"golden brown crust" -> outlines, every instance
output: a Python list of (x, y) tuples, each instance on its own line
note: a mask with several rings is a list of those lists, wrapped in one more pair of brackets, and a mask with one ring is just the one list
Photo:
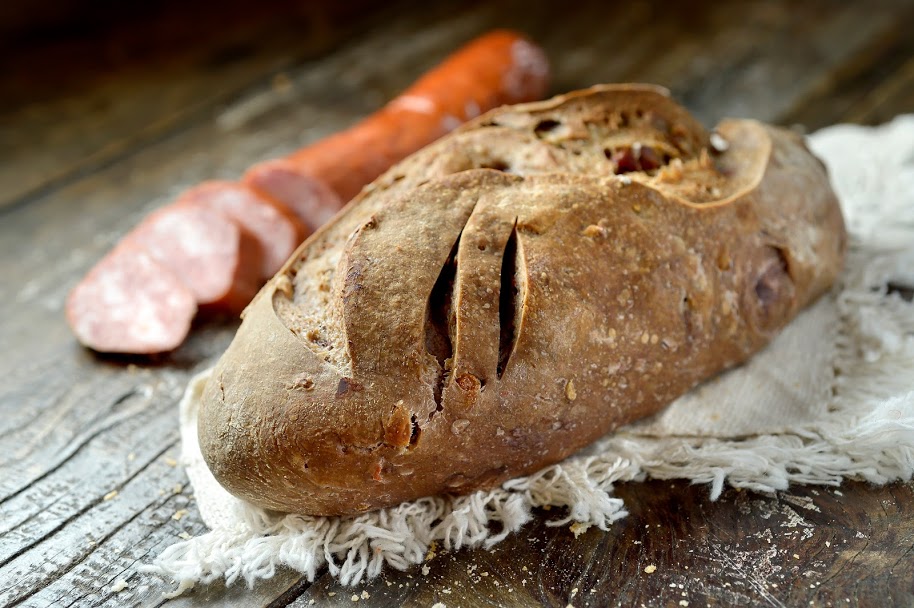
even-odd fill
[(715, 153), (704, 130), (657, 87), (599, 87), (544, 102), (498, 109), (395, 166), (303, 246), (249, 307), (242, 327), (208, 383), (200, 413), (201, 449), (216, 478), (232, 493), (269, 509), (324, 515), (356, 513), (442, 492), (462, 493), (491, 486), (562, 459), (619, 425), (653, 413), (704, 379), (745, 360), (832, 283), (841, 268), (844, 250), (844, 224), (823, 168), (794, 134), (750, 121), (725, 121), (716, 130), (730, 148)]

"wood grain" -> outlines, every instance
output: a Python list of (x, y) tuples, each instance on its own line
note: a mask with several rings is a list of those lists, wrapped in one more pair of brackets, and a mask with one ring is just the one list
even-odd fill
[[(914, 12), (908, 2), (772, 2), (663, 4), (578, 1), (573, 12), (561, 4), (501, 0), (489, 3), (401, 3), (379, 8), (340, 26), (329, 16), (321, 40), (303, 40), (278, 3), (256, 10), (218, 36), (215, 27), (185, 48), (159, 48), (114, 62), (104, 75), (62, 82), (58, 94), (46, 83), (6, 80), (18, 87), (0, 106), (0, 373), (0, 605), (146, 606), (151, 605), (293, 606), (357, 604), (385, 606), (640, 605), (910, 605), (914, 602), (912, 484), (876, 488), (853, 482), (839, 489), (799, 488), (770, 497), (732, 490), (712, 504), (705, 488), (664, 482), (622, 485), (618, 490), (632, 514), (607, 532), (591, 529), (576, 539), (567, 527), (550, 528), (548, 511), (496, 549), (439, 554), (423, 569), (391, 573), (359, 589), (340, 589), (327, 574), (312, 584), (285, 570), (251, 590), (213, 585), (168, 602), (162, 596), (172, 585), (135, 570), (174, 541), (204, 530), (178, 459), (176, 404), (187, 378), (223, 352), (237, 324), (230, 319), (199, 322), (189, 342), (174, 353), (152, 360), (95, 356), (77, 346), (62, 318), (63, 299), (81, 275), (138, 219), (202, 178), (235, 176), (257, 160), (284, 153), (356, 121), (377, 107), (460, 44), (492, 26), (518, 27), (543, 44), (554, 62), (554, 92), (601, 82), (633, 80), (664, 83), (708, 124), (730, 114), (816, 128), (840, 120), (879, 121), (914, 108)], [(134, 25), (123, 45), (158, 31), (186, 32), (166, 10), (157, 26)], [(35, 46), (37, 65), (54, 54)], [(29, 72), (27, 60), (15, 74)]]
[[(847, 484), (842, 489), (800, 488), (770, 496), (731, 490), (712, 503), (706, 489), (679, 482), (654, 481), (643, 484), (622, 484), (615, 493), (625, 500), (630, 515), (605, 532), (591, 528), (576, 538), (569, 526), (548, 527), (552, 513), (541, 512), (534, 523), (488, 552), (439, 553), (425, 563), (427, 568), (404, 573), (388, 572), (373, 583), (354, 588), (341, 588), (327, 575), (304, 592), (291, 606), (353, 606), (352, 598), (367, 592), (372, 606), (429, 606), (439, 601), (446, 605), (583, 607), (596, 606), (679, 606), (683, 600), (692, 606), (805, 606), (852, 605), (908, 605), (914, 598), (914, 562), (907, 558), (914, 547), (914, 527), (908, 506), (914, 498), (913, 487), (872, 488), (862, 484)], [(847, 495), (854, 495), (854, 505), (848, 505)]]
[(792, 110), (786, 113), (783, 119), (788, 124), (799, 123), (813, 130), (838, 122), (855, 122), (865, 124), (879, 124), (891, 120), (897, 112), (914, 112), (914, 38), (910, 34), (914, 25), (914, 4), (893, 15), (892, 25), (862, 48), (854, 57), (839, 68), (818, 78), (807, 97), (797, 102)]
[[(254, 3), (232, 0), (187, 3), (172, 1), (161, 3), (132, 3), (85, 5), (79, 18), (51, 29), (52, 37), (24, 36), (15, 52), (0, 41), (0, 113), (0, 182), (6, 186), (0, 196), (0, 207), (31, 201), (68, 182), (89, 175), (119, 158), (207, 118), (213, 112), (284, 69), (321, 55), (367, 25), (362, 13), (368, 0), (341, 2), (318, 1), (306, 3), (278, 0)], [(43, 45), (26, 44), (35, 38), (46, 41)]]

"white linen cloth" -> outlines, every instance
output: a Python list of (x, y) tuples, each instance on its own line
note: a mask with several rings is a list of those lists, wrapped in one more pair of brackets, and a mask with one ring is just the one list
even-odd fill
[(623, 502), (612, 494), (615, 481), (680, 478), (710, 484), (710, 499), (718, 498), (725, 484), (761, 491), (781, 490), (796, 483), (837, 485), (846, 477), (880, 483), (911, 478), (914, 471), (914, 306), (888, 286), (914, 286), (914, 114), (875, 129), (840, 124), (810, 136), (810, 146), (827, 164), (851, 234), (847, 268), (836, 288), (795, 320), (770, 346), (744, 365), (702, 385), (653, 418), (614, 432), (568, 460), (490, 491), (457, 498), (428, 498), (356, 517), (334, 518), (268, 514), (229, 495), (214, 479), (202, 459), (196, 434), (196, 412), (206, 372), (193, 379), (180, 406), (182, 455), (208, 534), (172, 545), (145, 569), (177, 581), (176, 595), (195, 585), (223, 578), (230, 584), (241, 578), (249, 585), (272, 576), (278, 566), (292, 567), (312, 579), (325, 567), (345, 585), (376, 576), (385, 565), (402, 570), (423, 561), (432, 541), (447, 550), (494, 545), (523, 526), (535, 506), (567, 507), (566, 517), (552, 523), (559, 525), (573, 521), (606, 529), (626, 514)]

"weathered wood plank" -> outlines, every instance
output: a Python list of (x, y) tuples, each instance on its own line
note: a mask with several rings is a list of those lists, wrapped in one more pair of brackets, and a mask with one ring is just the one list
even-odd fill
[(878, 124), (890, 121), (898, 112), (914, 112), (914, 35), (914, 7), (909, 6), (892, 14), (893, 24), (880, 36), (876, 37), (840, 69), (830, 74), (823, 74), (815, 83), (808, 97), (801, 100), (784, 117), (783, 122), (800, 124), (812, 131), (839, 122), (854, 122), (866, 124)]
[(286, 606), (310, 586), (309, 582), (301, 577), (299, 573), (289, 570), (279, 570), (273, 578), (250, 589), (242, 581), (227, 589), (221, 581), (176, 598), (157, 604), (157, 608), (189, 608), (216, 605), (226, 608), (245, 608), (253, 606)]
[(127, 4), (122, 7), (84, 8), (89, 17), (57, 28), (50, 44), (0, 53), (0, 72), (6, 74), (0, 86), (0, 182), (6, 185), (0, 195), (0, 207), (36, 197), (42, 193), (114, 161), (118, 157), (204, 118), (212, 111), (285, 68), (320, 55), (366, 26), (366, 0), (301, 3), (279, 0), (257, 3), (229, 0), (218, 2)]
[[(145, 213), (204, 177), (234, 177), (255, 160), (285, 152), (353, 122), (385, 101), (462, 42), (492, 26), (518, 27), (543, 43), (555, 62), (555, 92), (603, 81), (641, 80), (665, 83), (707, 122), (731, 113), (815, 125), (820, 116), (884, 116), (911, 108), (913, 50), (905, 34), (911, 11), (891, 12), (903, 2), (855, 3), (711, 3), (687, 7), (583, 1), (572, 12), (552, 5), (505, 0), (486, 4), (443, 3), (410, 13), (395, 5), (377, 25), (324, 58), (305, 61), (289, 39), (278, 39), (200, 75), (201, 63), (171, 69), (185, 92), (210, 85), (218, 88), (205, 102), (180, 94), (163, 105), (172, 118), (156, 135), (122, 133), (129, 121), (113, 123), (107, 135), (126, 138), (118, 152), (84, 166), (87, 173), (56, 182), (28, 204), (0, 211), (0, 367), (6, 379), (0, 387), (0, 599), (20, 605), (157, 605), (167, 584), (134, 571), (136, 563), (150, 559), (184, 532), (195, 534), (204, 529), (181, 471), (170, 464), (177, 453), (176, 402), (186, 378), (224, 350), (234, 323), (204, 322), (185, 347), (156, 361), (95, 357), (76, 345), (61, 316), (64, 296), (81, 274)], [(885, 596), (899, 605), (911, 602), (911, 530), (912, 485), (875, 489), (852, 483), (841, 494), (802, 487), (772, 499), (730, 491), (719, 503), (708, 503), (705, 489), (655, 482), (620, 487), (633, 515), (605, 534), (592, 529), (575, 541), (567, 529), (547, 528), (548, 512), (493, 552), (475, 551), (435, 557), (428, 572), (394, 573), (364, 588), (374, 605), (433, 604), (525, 605), (679, 604), (684, 590), (692, 604), (841, 603), (840, 591), (864, 605)], [(308, 605), (310, 600), (352, 604), (352, 590), (338, 589), (327, 576), (312, 587), (285, 571), (250, 594), (242, 587), (200, 589), (167, 605)], [(20, 143), (27, 134), (37, 141), (67, 141), (88, 130), (101, 113), (75, 114), (66, 129), (43, 120), (11, 126)], [(150, 103), (140, 97), (169, 70), (157, 68), (86, 92), (86, 99), (117, 88), (136, 89), (122, 110), (134, 120)], [(12, 193), (25, 174), (0, 168), (0, 186)], [(868, 79), (862, 75), (889, 56), (893, 63), (884, 78)], [(839, 82), (834, 109), (823, 82)], [(278, 65), (288, 78), (280, 88), (270, 84)], [(879, 578), (865, 582), (864, 575), (878, 566)], [(118, 593), (111, 588), (120, 578), (129, 585)]]
[[(3, 467), (18, 484), (4, 493), (0, 508), (4, 528), (0, 543), (0, 603), (12, 605), (27, 600), (28, 605), (56, 605), (77, 589), (90, 595), (109, 585), (108, 579), (124, 569), (124, 559), (135, 551), (143, 551), (147, 559), (179, 539), (168, 517), (159, 517), (160, 530), (146, 516), (170, 507), (169, 515), (186, 506), (190, 496), (185, 475), (177, 465), (178, 443), (175, 406), (188, 372), (155, 373), (145, 370), (116, 377), (97, 376), (79, 382), (79, 372), (66, 364), (56, 370), (80, 388), (76, 402), (65, 406), (66, 415), (53, 417), (54, 431), (46, 434), (18, 460), (19, 466)], [(203, 527), (194, 511), (190, 533), (198, 533)], [(15, 435), (3, 447), (4, 454), (18, 446)], [(53, 601), (42, 600), (56, 588), (61, 596)], [(154, 596), (166, 586), (154, 584)], [(214, 346), (220, 343), (211, 334), (208, 341)]]
[[(180, 539), (179, 533), (198, 534), (205, 528), (197, 520), (184, 521), (183, 513), (190, 505), (191, 497), (183, 473), (165, 457), (160, 457), (148, 465), (143, 475), (126, 483), (113, 498), (95, 504), (67, 522), (66, 527), (55, 534), (47, 536), (37, 548), (5, 565), (2, 579), (16, 582), (2, 591), (3, 605), (58, 606), (95, 604), (116, 595), (118, 605), (138, 605), (158, 600), (162, 586), (142, 579), (135, 570), (136, 564), (152, 559), (159, 552)], [(116, 583), (121, 579), (129, 586), (118, 592)], [(149, 492), (154, 486), (159, 488), (155, 493)]]
[(854, 106), (841, 118), (845, 121), (867, 124), (881, 124), (889, 121), (899, 113), (897, 108), (903, 108), (906, 113), (914, 112), (914, 59), (908, 59), (898, 71), (874, 89), (870, 95), (860, 103)]
[[(735, 7), (726, 4), (696, 12), (687, 7), (636, 5), (626, 12), (610, 11), (601, 3), (583, 3), (571, 28), (553, 28), (551, 6), (522, 7), (516, 1), (465, 11), (456, 22), (435, 23), (442, 13), (395, 21), (411, 42), (375, 56), (386, 60), (387, 65), (406, 67), (395, 49), (402, 49), (426, 67), (440, 54), (423, 52), (422, 38), (433, 43), (431, 36), (415, 37), (419, 20), (429, 33), (445, 27), (448, 34), (437, 39), (446, 44), (453, 44), (462, 27), (468, 36), (493, 25), (508, 25), (532, 32), (558, 59), (556, 91), (609, 80), (648, 80), (669, 85), (705, 119), (715, 120), (724, 114), (751, 115), (767, 120), (776, 119), (785, 106), (814, 84), (801, 77), (808, 70), (851, 55), (892, 23), (892, 15), (857, 4), (807, 3), (791, 12), (760, 2)], [(85, 93), (57, 97), (4, 113), (0, 128), (6, 150), (17, 152), (0, 158), (0, 183), (7, 183), (0, 206), (42, 191), (198, 120), (279, 71), (327, 48), (340, 34), (315, 35), (317, 16), (293, 14), (291, 20), (270, 23), (262, 12), (255, 13), (246, 30), (239, 32), (236, 13), (217, 11), (227, 27), (205, 28), (180, 56), (183, 61), (159, 61), (138, 78), (103, 79)], [(360, 68), (358, 77), (382, 83), (383, 95), (366, 95), (365, 86), (337, 99), (362, 99), (362, 114), (407, 83), (413, 70), (402, 71), (404, 78), (379, 78), (374, 70)], [(272, 105), (286, 105), (296, 98), (286, 91), (274, 92)], [(243, 50), (234, 61), (214, 60), (229, 49)], [(607, 23), (598, 33), (589, 25), (595, 22)], [(341, 26), (326, 32), (349, 31), (358, 28)], [(174, 35), (186, 40), (186, 25)], [(831, 39), (841, 39), (845, 44), (828, 46)], [(798, 49), (806, 54), (799, 62), (795, 56)], [(288, 12), (290, 7), (280, 4), (275, 10)], [(341, 85), (352, 71), (345, 68)], [(790, 58), (771, 55), (779, 50)], [(808, 39), (802, 47), (794, 41)]]
[(651, 482), (640, 484), (622, 484), (616, 494), (625, 499), (630, 515), (605, 532), (591, 528), (576, 538), (569, 526), (547, 527), (548, 512), (491, 551), (439, 552), (422, 568), (403, 573), (389, 572), (373, 582), (353, 588), (342, 588), (326, 575), (305, 591), (289, 607), (362, 605), (424, 607), (440, 602), (446, 606), (548, 606), (558, 608), (600, 606), (770, 606), (909, 605), (914, 599), (914, 562), (908, 558), (914, 548), (914, 522), (911, 518), (914, 484), (875, 488), (859, 483), (846, 484), (842, 489), (798, 488), (772, 496), (729, 490), (715, 503), (708, 499), (707, 489), (680, 482)]

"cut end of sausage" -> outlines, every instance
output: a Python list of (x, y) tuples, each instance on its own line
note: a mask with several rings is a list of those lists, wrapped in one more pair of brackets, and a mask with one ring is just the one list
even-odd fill
[(206, 208), (180, 205), (169, 205), (146, 218), (127, 238), (143, 248), (157, 261), (172, 271), (194, 295), (198, 304), (214, 309), (234, 313), (240, 312), (253, 297), (259, 288), (261, 263), (259, 247), (251, 234), (223, 214)]
[(70, 293), (66, 305), (66, 318), (80, 343), (94, 350), (107, 353), (150, 354), (171, 351), (180, 345), (187, 335), (197, 308), (193, 294), (175, 275), (140, 247), (123, 243), (99, 262), (93, 269)]
[(342, 206), (344, 201), (329, 187), (321, 181), (303, 173), (290, 161), (282, 159), (264, 161), (252, 167), (244, 176), (243, 182), (257, 193), (284, 206), (293, 213), (311, 230), (315, 230), (328, 221)]
[(240, 183), (225, 181), (209, 181), (200, 184), (183, 193), (175, 204), (208, 208), (221, 213), (249, 232), (257, 242), (261, 251), (260, 279), (266, 280), (272, 277), (284, 263), (307, 234), (307, 229), (299, 218), (279, 204), (260, 196), (251, 189)]

